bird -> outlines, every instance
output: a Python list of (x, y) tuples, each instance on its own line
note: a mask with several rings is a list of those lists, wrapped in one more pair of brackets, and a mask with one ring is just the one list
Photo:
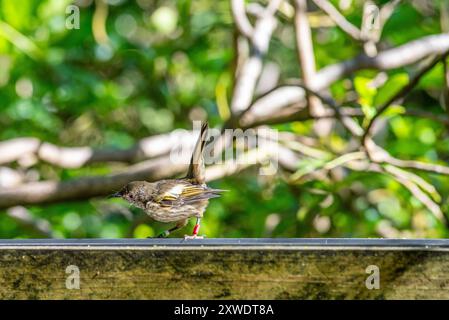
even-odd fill
[(189, 218), (196, 217), (196, 222), (191, 236), (185, 235), (184, 239), (201, 239), (205, 237), (198, 235), (201, 220), (208, 204), (209, 199), (219, 197), (224, 190), (211, 188), (206, 185), (205, 180), (205, 169), (203, 152), (205, 147), (208, 130), (208, 124), (206, 122), (202, 124), (200, 134), (193, 151), (187, 175), (183, 178), (177, 179), (166, 179), (154, 182), (142, 181), (136, 181), (130, 182), (119, 191), (108, 197), (119, 197), (127, 201), (131, 204), (143, 210), (154, 220), (165, 223), (175, 223), (175, 226), (161, 233), (157, 238), (162, 238), (166, 237), (175, 231), (187, 225)]

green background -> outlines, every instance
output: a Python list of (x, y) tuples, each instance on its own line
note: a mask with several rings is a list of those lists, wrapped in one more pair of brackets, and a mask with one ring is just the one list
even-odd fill
[[(224, 90), (229, 104), (233, 86), (235, 58), (235, 29), (228, 1), (201, 0), (161, 1), (144, 0), (134, 1), (109, 1), (105, 27), (107, 39), (101, 42), (101, 26), (92, 27), (97, 6), (89, 1), (80, 2), (80, 30), (66, 29), (66, 7), (72, 2), (60, 0), (12, 1), (2, 0), (0, 7), (0, 140), (29, 136), (64, 146), (79, 146), (128, 148), (141, 138), (179, 128), (191, 129), (191, 118), (205, 113), (211, 126), (222, 125), (227, 111), (225, 106), (217, 105), (217, 92)], [(285, 173), (270, 177), (259, 177), (257, 168), (250, 168), (243, 173), (213, 182), (211, 186), (230, 190), (221, 198), (212, 200), (203, 220), (202, 232), (209, 237), (378, 237), (387, 235), (401, 237), (446, 237), (449, 231), (407, 190), (392, 178), (380, 174), (348, 171), (344, 179), (336, 182), (316, 181), (293, 185), (286, 182)], [(27, 207), (35, 218), (48, 220), (54, 236), (66, 238), (101, 237), (105, 238), (153, 236), (165, 229), (165, 225), (143, 220), (143, 213), (120, 200), (95, 199)], [(393, 113), (387, 117), (388, 129), (382, 138), (383, 146), (395, 157), (444, 164), (449, 157), (449, 140), (446, 127), (437, 121)], [(426, 35), (441, 33), (440, 1), (422, 1), (431, 5), (428, 11), (403, 0), (387, 23), (382, 34), (381, 45), (392, 47)], [(332, 85), (331, 91), (337, 102), (351, 101), (355, 95), (368, 112), (405, 79), (411, 68), (402, 68), (387, 72), (390, 82), (381, 90), (369, 92), (363, 84), (377, 76), (377, 71), (360, 71)], [(313, 27), (313, 39), (317, 68), (355, 57), (363, 48), (335, 26), (323, 27)], [(281, 80), (299, 76), (292, 19), (281, 14), (265, 61), (275, 62), (281, 70)], [(441, 63), (430, 72), (404, 102), (404, 106), (443, 115), (440, 96), (443, 85), (443, 70)], [(12, 168), (25, 171), (38, 180), (67, 180), (85, 176), (106, 174), (120, 169), (124, 165), (107, 163), (90, 165), (79, 169), (64, 169), (40, 162), (24, 169), (19, 162), (11, 164)], [(2, 210), (0, 214), (0, 238), (31, 238), (40, 236), (31, 230), (22, 227)], [(441, 194), (443, 211), (448, 214), (449, 180), (443, 176), (422, 174)], [(312, 135), (313, 120), (272, 126), (277, 129), (303, 135)], [(356, 1), (343, 13), (355, 26), (361, 23), (362, 1)], [(333, 131), (326, 141), (328, 148), (340, 149), (347, 144), (348, 138)], [(298, 164), (298, 169), (315, 165), (306, 159)], [(189, 227), (174, 235), (181, 236), (191, 231)], [(319, 17), (314, 19), (317, 25), (323, 18)]]

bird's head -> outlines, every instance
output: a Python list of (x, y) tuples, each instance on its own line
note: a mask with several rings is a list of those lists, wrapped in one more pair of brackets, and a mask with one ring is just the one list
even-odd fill
[(146, 201), (151, 190), (151, 184), (145, 181), (135, 181), (129, 183), (119, 191), (115, 193), (110, 195), (109, 198), (114, 198), (118, 197), (123, 199), (137, 206), (139, 206)]

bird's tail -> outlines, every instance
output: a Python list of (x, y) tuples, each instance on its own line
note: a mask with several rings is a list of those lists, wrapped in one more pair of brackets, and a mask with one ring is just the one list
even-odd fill
[(193, 151), (193, 152), (188, 172), (186, 178), (190, 179), (199, 184), (205, 183), (205, 169), (204, 162), (203, 151), (206, 141), (207, 134), (208, 128), (208, 122), (204, 122), (201, 127), (200, 135)]
[(185, 205), (186, 204), (193, 203), (197, 202), (201, 200), (208, 200), (208, 199), (220, 197), (222, 192), (225, 192), (229, 190), (206, 188), (202, 193), (195, 196), (190, 199), (184, 200)]

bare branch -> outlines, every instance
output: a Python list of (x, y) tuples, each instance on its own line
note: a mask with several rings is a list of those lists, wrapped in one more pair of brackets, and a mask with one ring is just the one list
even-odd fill
[(47, 220), (39, 218), (39, 219), (34, 218), (29, 211), (25, 208), (21, 206), (17, 206), (8, 209), (6, 213), (8, 216), (14, 220), (20, 225), (25, 228), (30, 230), (34, 233), (47, 238), (54, 238), (53, 232), (51, 228), (51, 224)]
[(19, 159), (24, 155), (33, 154), (37, 153), (37, 151), (40, 145), (40, 140), (36, 138), (17, 138), (6, 141), (0, 142), (0, 164), (9, 163), (15, 161)]
[(449, 34), (440, 34), (423, 37), (397, 47), (380, 52), (374, 58), (363, 54), (353, 59), (348, 60), (325, 67), (318, 72), (313, 84), (309, 86), (312, 90), (319, 91), (330, 86), (331, 84), (349, 74), (362, 69), (367, 69), (388, 70), (403, 67), (417, 62), (433, 54), (444, 54), (449, 48)]
[(158, 135), (145, 138), (141, 140), (134, 146), (128, 149), (96, 149), (89, 147), (61, 147), (47, 142), (43, 142), (36, 138), (18, 138), (0, 142), (0, 164), (17, 161), (25, 157), (31, 156), (59, 167), (68, 168), (78, 168), (90, 164), (100, 162), (125, 162), (130, 163), (145, 159), (157, 157), (169, 153), (172, 147), (174, 141), (182, 141), (186, 144), (191, 144), (195, 141), (196, 137), (188, 132), (183, 133), (179, 132), (173, 132), (171, 133)]
[[(269, 125), (286, 123), (296, 121), (302, 121), (322, 119), (340, 119), (333, 109), (326, 109), (322, 115), (318, 116), (314, 116), (310, 115), (304, 104), (293, 104), (275, 111), (272, 109), (264, 110), (261, 106), (266, 106), (270, 105), (264, 102), (263, 104), (257, 105), (258, 107), (245, 114), (240, 120), (238, 124), (240, 128), (245, 129), (255, 127), (262, 125)], [(350, 127), (350, 131), (353, 135), (358, 137), (362, 136), (364, 132), (360, 125), (354, 121), (348, 122), (347, 120), (353, 117), (361, 118), (365, 117), (363, 111), (357, 108), (349, 107), (340, 107), (340, 116), (345, 123), (346, 128)], [(444, 125), (449, 126), (449, 118), (445, 116), (419, 110), (415, 110), (406, 110), (402, 115), (415, 117), (426, 118), (443, 124)], [(282, 91), (275, 90), (270, 100), (275, 101), (277, 96), (281, 99), (280, 92)]]
[[(362, 136), (363, 130), (358, 123), (349, 117), (342, 114), (343, 107), (337, 104), (335, 100), (330, 97), (324, 96), (319, 93), (315, 91), (310, 89), (299, 81), (289, 81), (289, 84), (293, 84), (305, 90), (308, 94), (316, 97), (322, 102), (326, 104), (332, 108), (334, 112), (333, 114), (337, 120), (339, 120), (342, 124), (352, 135), (357, 136)], [(329, 114), (328, 110), (324, 109), (323, 110), (320, 115), (316, 115), (318, 116), (314, 119), (319, 119), (332, 118), (330, 117), (322, 117)], [(312, 112), (311, 114), (313, 116), (315, 116)]]
[(412, 195), (424, 205), (437, 219), (446, 224), (447, 224), (446, 218), (441, 210), (440, 206), (431, 199), (416, 183), (416, 182), (409, 179), (405, 175), (400, 174), (396, 171), (388, 170), (387, 168), (386, 172), (392, 176), (400, 183), (410, 191)]
[(365, 41), (364, 46), (365, 53), (369, 56), (373, 56), (377, 55), (377, 49), (376, 45), (379, 41), (385, 24), (392, 14), (395, 8), (400, 1), (401, 0), (394, 0), (389, 2), (382, 6), (380, 10), (372, 1), (366, 1), (364, 4), (364, 9), (362, 23), (361, 34), (361, 38)]
[(283, 139), (282, 144), (293, 150), (302, 154), (309, 158), (322, 159), (322, 160), (327, 159), (331, 157), (330, 153), (317, 148), (312, 147), (300, 142), (301, 141), (291, 141)]
[(26, 181), (26, 175), (21, 171), (15, 170), (11, 168), (7, 167), (0, 167), (0, 188), (10, 187), (14, 187), (19, 185)]
[(444, 80), (443, 99), (443, 105), (448, 116), (449, 118), (449, 71), (447, 58), (443, 60), (444, 74)]
[(365, 163), (359, 163), (355, 162), (353, 163), (349, 163), (348, 167), (353, 170), (360, 171), (369, 171), (386, 174), (390, 176), (401, 184), (410, 191), (411, 194), (418, 200), (439, 220), (447, 225), (448, 222), (446, 217), (441, 210), (440, 206), (425, 193), (413, 180), (409, 179), (409, 173), (404, 174), (404, 171), (394, 170), (387, 170), (378, 164), (369, 162)]
[[(184, 159), (180, 159), (179, 163), (173, 163), (168, 156), (166, 156), (132, 165), (118, 173), (102, 176), (97, 176), (81, 178), (67, 181), (49, 181), (33, 182), (12, 188), (2, 188), (0, 191), (0, 209), (21, 205), (43, 204), (84, 199), (99, 196), (104, 196), (112, 193), (120, 189), (129, 182), (134, 181), (143, 180), (154, 181), (166, 178), (171, 178), (186, 171), (189, 158)], [(276, 152), (276, 149), (271, 148), (259, 149), (250, 150), (239, 158), (233, 161), (226, 161), (224, 164), (211, 166), (206, 169), (206, 180), (209, 181), (217, 179), (237, 173), (250, 166), (262, 163)]]
[[(363, 54), (355, 58), (331, 65), (323, 68), (317, 72), (313, 82), (308, 88), (316, 92), (318, 92), (329, 87), (335, 82), (356, 71), (364, 69), (388, 70), (403, 67), (417, 62), (433, 54), (442, 54), (449, 49), (449, 34), (440, 34), (423, 37), (400, 46), (380, 52), (376, 57), (370, 57)], [(269, 96), (262, 96), (254, 102), (252, 108), (258, 105), (269, 107), (273, 112), (273, 116), (279, 110), (298, 102), (302, 102), (305, 96), (303, 91), (294, 86), (289, 85), (282, 86), (270, 92)]]
[[(32, 182), (13, 188), (2, 188), (0, 191), (0, 208), (5, 208), (20, 205), (40, 204), (72, 200), (84, 199), (97, 196), (103, 196), (120, 189), (130, 181), (143, 180), (157, 180), (173, 176), (187, 170), (187, 165), (171, 163), (169, 157), (161, 157), (161, 158), (150, 160), (130, 166), (121, 172), (103, 176), (98, 176), (86, 177), (68, 181), (48, 181)], [(188, 163), (188, 159), (182, 162)]]
[(249, 39), (251, 38), (254, 32), (254, 29), (249, 20), (246, 14), (246, 12), (244, 0), (231, 0), (231, 8), (234, 20), (239, 31), (244, 36)]
[(436, 174), (445, 175), (449, 175), (449, 167), (441, 165), (421, 162), (420, 161), (408, 160), (403, 160), (391, 157), (390, 157), (387, 162), (399, 167), (403, 168), (412, 169), (423, 171)]
[(240, 115), (240, 122), (244, 127), (249, 123), (255, 122), (257, 118), (275, 116), (284, 109), (294, 104), (302, 109), (307, 107), (305, 98), (306, 94), (304, 89), (295, 85), (287, 85), (285, 86), (280, 86), (272, 89), (266, 92), (262, 95), (251, 105), (243, 112)]
[(376, 45), (380, 38), (381, 30), (379, 8), (370, 0), (364, 1), (362, 20), (361, 32), (361, 36), (364, 40), (363, 48), (366, 54), (371, 57), (377, 55), (377, 49)]
[(441, 165), (428, 163), (412, 160), (403, 160), (392, 157), (387, 151), (376, 144), (372, 139), (367, 139), (365, 146), (372, 161), (378, 163), (384, 163), (393, 165), (401, 168), (418, 170), (430, 173), (445, 175), (449, 175), (449, 167)]
[[(444, 88), (442, 98), (442, 106), (445, 110), (448, 117), (449, 117), (449, 72), (448, 59), (443, 59), (444, 77)], [(449, 2), (445, 1), (442, 1), (440, 7), (440, 24), (442, 32), (449, 33)], [(449, 123), (447, 126), (449, 127)]]
[(402, 0), (393, 0), (389, 2), (388, 2), (382, 6), (382, 7), (380, 10), (380, 17), (381, 33), (382, 31), (384, 26), (393, 13), (396, 7), (401, 1)]
[[(310, 84), (313, 83), (316, 72), (316, 68), (310, 27), (307, 15), (307, 0), (295, 0), (295, 18), (294, 18), (296, 37), (296, 44), (298, 55), (298, 59), (301, 69), (301, 73), (304, 84), (306, 87), (310, 87)], [(316, 97), (307, 93), (307, 98), (310, 114), (315, 115), (319, 115), (322, 113), (323, 107), (320, 100)]]
[(331, 19), (345, 32), (354, 39), (359, 41), (363, 39), (361, 39), (361, 33), (359, 29), (348, 21), (329, 1), (325, 0), (313, 0), (315, 4), (327, 14), (328, 14)]
[(372, 128), (375, 122), (383, 113), (388, 107), (396, 101), (406, 96), (419, 82), (422, 77), (428, 72), (439, 62), (447, 56), (448, 52), (446, 52), (442, 55), (437, 57), (430, 63), (416, 74), (408, 83), (408, 84), (403, 87), (387, 101), (383, 105), (378, 108), (376, 113), (370, 120), (365, 130), (362, 140), (363, 145), (365, 145), (367, 139), (371, 138), (372, 132), (371, 134)]
[(212, 166), (208, 167), (206, 171), (206, 180), (211, 181), (219, 179), (225, 176), (229, 176), (237, 173), (250, 166), (262, 163), (272, 155), (274, 151), (267, 148), (263, 149), (257, 148), (259, 149), (253, 149), (247, 152), (239, 158), (227, 160), (224, 164), (219, 164)]
[(345, 166), (347, 163), (356, 161), (357, 160), (365, 160), (367, 155), (363, 152), (358, 151), (356, 152), (348, 153), (328, 161), (322, 163), (316, 166), (306, 170), (302, 169), (298, 170), (290, 177), (289, 182), (302, 183), (312, 179), (317, 179), (326, 175), (330, 171), (338, 167)]
[(250, 39), (252, 47), (250, 56), (243, 64), (237, 77), (231, 102), (231, 109), (234, 115), (240, 114), (250, 106), (253, 98), (257, 82), (262, 71), (263, 61), (263, 57), (268, 50), (270, 40), (277, 23), (277, 21), (274, 14), (280, 3), (280, 0), (272, 0), (257, 20), (251, 37)]
[(390, 164), (383, 165), (383, 167), (386, 171), (396, 176), (400, 176), (414, 183), (426, 192), (432, 197), (434, 201), (439, 202), (441, 201), (441, 197), (435, 187), (419, 176), (413, 173)]
[[(9, 163), (30, 155), (54, 165), (66, 168), (76, 168), (99, 162), (127, 162), (131, 163), (143, 159), (152, 158), (168, 154), (173, 145), (173, 141), (183, 141), (183, 145), (195, 142), (195, 136), (189, 132), (182, 133), (175, 132), (144, 138), (131, 149), (121, 149), (98, 150), (88, 147), (61, 147), (33, 138), (18, 138), (0, 142), (0, 163)], [(304, 105), (293, 105), (288, 108), (284, 108), (275, 112), (268, 108), (269, 102), (289, 97), (285, 95), (277, 96), (283, 92), (274, 88), (273, 95), (267, 102), (260, 98), (260, 104), (255, 104), (253, 109), (240, 119), (239, 126), (244, 129), (255, 127), (266, 124), (276, 124), (297, 121), (304, 121), (318, 119), (338, 119), (338, 114), (335, 113), (332, 99), (323, 96), (315, 92), (309, 91), (320, 97), (322, 101), (331, 106), (334, 110), (328, 109), (320, 116), (314, 116), (310, 115)], [(442, 123), (449, 126), (449, 119), (443, 115), (437, 115), (419, 110), (406, 110), (405, 115), (428, 118)], [(339, 107), (341, 118), (346, 119), (353, 117), (363, 117), (364, 113), (360, 109), (347, 107)], [(296, 84), (298, 95), (309, 89)], [(357, 127), (353, 128), (351, 132), (356, 135), (360, 128), (357, 123)], [(15, 178), (16, 184), (23, 182)], [(296, 96), (290, 99), (295, 100)]]

